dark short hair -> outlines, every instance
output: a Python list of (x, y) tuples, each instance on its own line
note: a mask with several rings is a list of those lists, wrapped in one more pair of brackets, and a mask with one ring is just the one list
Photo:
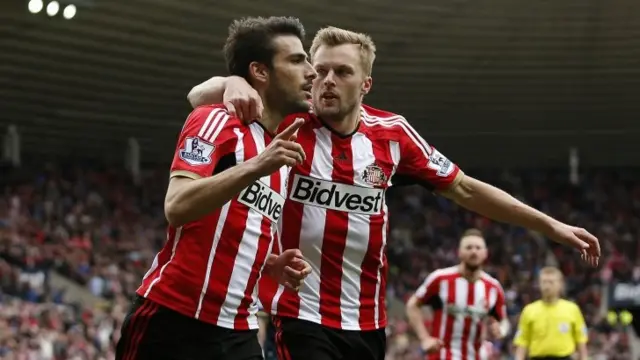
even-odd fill
[(274, 55), (276, 51), (273, 44), (273, 40), (276, 36), (285, 35), (292, 35), (297, 37), (302, 41), (304, 40), (305, 32), (304, 28), (299, 19), (292, 17), (248, 17), (238, 20), (234, 20), (229, 27), (229, 34), (224, 46), (223, 51), (228, 71), (232, 75), (240, 76), (248, 80), (249, 70), (249, 64), (255, 61), (266, 65), (271, 68)]

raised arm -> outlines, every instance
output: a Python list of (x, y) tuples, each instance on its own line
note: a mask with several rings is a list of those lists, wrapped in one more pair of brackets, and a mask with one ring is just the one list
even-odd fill
[(245, 79), (237, 76), (231, 76), (227, 77), (213, 77), (198, 85), (191, 89), (187, 98), (193, 108), (200, 106), (217, 103), (223, 103), (230, 115), (239, 118), (244, 122), (247, 123), (260, 118), (263, 110), (263, 104), (259, 94)]

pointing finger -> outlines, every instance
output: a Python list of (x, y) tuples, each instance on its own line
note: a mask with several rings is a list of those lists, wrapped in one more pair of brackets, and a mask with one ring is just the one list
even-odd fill
[(275, 139), (289, 140), (305, 122), (305, 120), (301, 118), (297, 118), (295, 121), (279, 134), (277, 135)]

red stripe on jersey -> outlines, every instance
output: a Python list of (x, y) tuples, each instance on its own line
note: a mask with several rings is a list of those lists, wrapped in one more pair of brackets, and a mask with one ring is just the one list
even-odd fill
[[(281, 251), (300, 248), (300, 239), (302, 227), (302, 218), (305, 205), (304, 204), (287, 200), (281, 220), (281, 235), (280, 242), (282, 246)], [(277, 311), (287, 315), (297, 317), (299, 312), (300, 304), (300, 299), (297, 293), (289, 289), (285, 288), (277, 304)], [(316, 138), (313, 126), (304, 126), (299, 129), (297, 141), (304, 149), (307, 159), (313, 159), (315, 150)], [(311, 161), (307, 160), (303, 165), (296, 167), (298, 173), (305, 176), (309, 176), (311, 172)], [(271, 294), (263, 293), (265, 302), (271, 301), (271, 297), (275, 295), (275, 292)], [(289, 175), (288, 184), (288, 189), (291, 191), (293, 184), (294, 177)]]

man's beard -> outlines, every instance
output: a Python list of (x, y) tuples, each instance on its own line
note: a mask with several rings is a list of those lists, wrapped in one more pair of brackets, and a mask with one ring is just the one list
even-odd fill
[(264, 105), (270, 106), (271, 109), (280, 113), (284, 116), (294, 113), (307, 112), (310, 110), (310, 106), (308, 102), (300, 98), (296, 98), (294, 95), (290, 94), (280, 82), (276, 80), (276, 82), (267, 90), (265, 96), (268, 103)]
[(339, 103), (337, 107), (335, 107), (328, 109), (324, 107), (318, 107), (314, 105), (314, 112), (322, 119), (326, 121), (331, 121), (336, 122), (343, 121), (355, 108), (357, 104), (355, 103), (353, 104), (349, 104), (345, 106), (341, 106)]
[(481, 264), (471, 264), (467, 262), (464, 263), (466, 269), (469, 271), (474, 272), (480, 269), (481, 268)]

